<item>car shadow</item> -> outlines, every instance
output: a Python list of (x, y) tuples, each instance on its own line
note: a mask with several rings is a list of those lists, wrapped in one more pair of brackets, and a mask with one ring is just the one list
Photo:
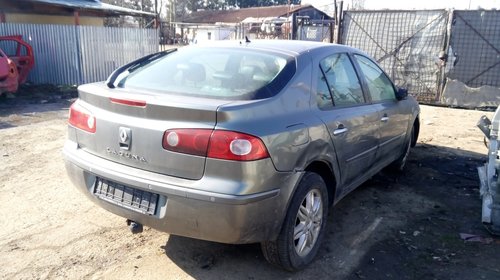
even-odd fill
[(12, 115), (18, 115), (21, 117), (28, 117), (43, 113), (49, 113), (62, 110), (67, 110), (71, 104), (73, 100), (60, 100), (53, 103), (44, 103), (22, 104), (10, 106), (2, 106), (0, 103), (0, 117), (6, 117)]
[(3, 129), (8, 128), (12, 128), (17, 126), (15, 125), (14, 125), (8, 122), (1, 122), (0, 120), (0, 130)]
[(291, 273), (276, 269), (265, 260), (260, 250), (260, 244), (233, 245), (210, 242), (171, 235), (163, 249), (170, 260), (191, 276), (196, 279), (260, 279), (262, 275), (261, 272), (255, 274), (256, 270), (266, 271), (266, 277), (272, 277), (277, 279), (291, 277)]
[(0, 130), (30, 124), (36, 123), (55, 118), (67, 118), (67, 111), (71, 104), (77, 96), (76, 89), (72, 88), (67, 89), (63, 89), (53, 86), (22, 86), (16, 94), (4, 94), (0, 95)]
[(487, 235), (480, 222), (481, 202), (478, 189), (479, 183), (476, 168), (485, 160), (485, 155), (463, 150), (425, 144), (418, 144), (411, 152), (405, 171), (396, 175), (384, 170), (355, 190), (330, 210), (325, 238), (313, 263), (303, 270), (295, 273), (286, 272), (267, 263), (262, 255), (258, 244), (244, 245), (229, 245), (171, 236), (163, 248), (168, 258), (195, 279), (366, 279), (426, 279), (430, 278), (449, 279), (453, 275), (468, 275), (487, 270), (486, 279), (500, 279), (495, 273), (495, 251), (500, 252), (498, 244), (483, 252), (492, 258), (483, 271), (479, 268), (470, 272), (464, 272), (471, 263), (469, 256), (460, 253), (475, 255), (479, 245), (471, 246), (460, 240), (459, 233), (463, 232)]
[[(499, 263), (500, 241), (489, 234), (481, 224), (481, 201), (479, 193), (479, 180), (476, 169), (486, 161), (487, 148), (483, 154), (459, 149), (424, 144), (419, 144), (412, 152), (407, 167), (403, 173), (398, 176), (392, 176), (385, 170), (366, 183), (337, 205), (336, 221), (328, 239), (340, 238), (340, 245), (355, 250), (362, 250), (358, 257), (351, 260), (353, 264), (344, 276), (348, 279), (500, 279)], [(466, 242), (460, 237), (462, 233), (477, 235), (492, 243), (480, 242)], [(350, 225), (357, 219), (359, 227)], [(377, 220), (377, 226), (373, 227)]]
[(0, 117), (5, 117), (14, 114), (18, 114), (25, 115), (41, 113), (67, 109), (72, 102), (78, 95), (76, 88), (64, 88), (51, 85), (22, 85), (15, 94), (5, 93), (0, 95)]

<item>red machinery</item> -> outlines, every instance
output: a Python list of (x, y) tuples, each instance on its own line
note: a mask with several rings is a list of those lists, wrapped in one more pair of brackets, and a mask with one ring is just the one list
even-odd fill
[(9, 53), (7, 55), (0, 47), (0, 95), (4, 92), (13, 92), (17, 91), (18, 85), (25, 82), (31, 69), (34, 67), (34, 60), (33, 49), (28, 43), (23, 40), (21, 35), (16, 35), (14, 36), (0, 36), (0, 46), (5, 46)]

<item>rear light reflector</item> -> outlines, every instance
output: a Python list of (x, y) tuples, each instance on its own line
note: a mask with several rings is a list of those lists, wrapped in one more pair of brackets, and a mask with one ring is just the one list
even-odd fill
[(210, 129), (175, 129), (173, 130), (168, 130), (164, 133), (163, 140), (163, 147), (164, 149), (176, 152), (189, 154), (201, 156), (206, 156), (210, 137), (212, 130)]
[(247, 161), (256, 160), (269, 157), (267, 150), (263, 142), (258, 138), (254, 136), (242, 133), (232, 131), (214, 130), (210, 142), (207, 156), (212, 158), (241, 161)]
[(201, 156), (206, 156), (211, 158), (240, 161), (248, 161), (261, 159), (269, 157), (268, 152), (263, 142), (258, 137), (238, 132), (221, 130), (201, 129), (173, 129), (165, 131), (163, 138), (163, 148), (170, 151)]
[(146, 101), (139, 100), (125, 99), (114, 98), (110, 98), (110, 101), (113, 103), (125, 105), (129, 106), (142, 107), (146, 107), (147, 104)]
[(69, 124), (75, 127), (88, 132), (92, 133), (96, 133), (96, 120), (90, 111), (82, 107), (78, 102), (74, 102), (71, 106), (69, 112)]
[(231, 141), (230, 146), (230, 150), (233, 154), (242, 156), (250, 154), (250, 153), (252, 149), (252, 144), (249, 140), (243, 139), (239, 139)]

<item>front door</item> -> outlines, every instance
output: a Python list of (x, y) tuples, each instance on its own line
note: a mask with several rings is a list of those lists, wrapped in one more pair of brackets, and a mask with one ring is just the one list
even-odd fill
[(380, 129), (379, 150), (377, 156), (377, 165), (381, 166), (385, 166), (399, 157), (404, 150), (405, 138), (407, 134), (409, 119), (409, 115), (406, 111), (404, 102), (397, 101), (395, 94), (395, 88), (390, 80), (380, 68), (376, 64), (366, 57), (359, 55), (354, 55), (355, 60), (359, 66), (361, 75), (366, 81), (366, 87), (372, 103), (375, 105), (380, 113), (379, 125)]

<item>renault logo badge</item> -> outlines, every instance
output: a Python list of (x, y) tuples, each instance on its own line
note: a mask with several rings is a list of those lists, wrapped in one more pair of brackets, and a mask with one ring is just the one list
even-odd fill
[(131, 141), (131, 132), (130, 128), (122, 127), (120, 127), (119, 130), (119, 137), (120, 143), (119, 141), (120, 149), (124, 150), (128, 150), (130, 149)]
[(128, 135), (126, 130), (125, 129), (121, 129), (120, 132), (120, 139), (122, 143), (126, 142), (128, 139)]

